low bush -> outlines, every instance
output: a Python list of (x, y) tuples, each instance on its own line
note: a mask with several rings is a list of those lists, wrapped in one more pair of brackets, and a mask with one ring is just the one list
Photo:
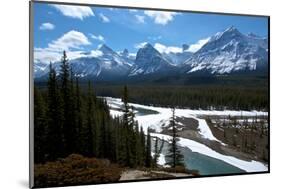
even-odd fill
[(49, 187), (70, 185), (89, 184), (115, 182), (119, 180), (122, 170), (123, 169), (116, 164), (112, 164), (109, 160), (83, 157), (83, 155), (73, 154), (63, 159), (59, 159), (54, 162), (48, 162), (44, 164), (35, 164), (34, 172), (35, 176), (35, 187)]

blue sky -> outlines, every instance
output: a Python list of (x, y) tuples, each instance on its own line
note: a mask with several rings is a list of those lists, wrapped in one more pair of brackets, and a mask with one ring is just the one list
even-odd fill
[(58, 57), (58, 53), (63, 50), (69, 50), (71, 58), (75, 58), (84, 51), (96, 54), (96, 50), (99, 45), (104, 43), (116, 51), (122, 51), (125, 47), (132, 53), (136, 53), (138, 48), (142, 46), (146, 41), (155, 46), (160, 51), (179, 51), (183, 43), (191, 45), (190, 51), (195, 51), (206, 42), (208, 38), (218, 32), (224, 31), (228, 27), (232, 26), (236, 27), (239, 31), (246, 34), (250, 32), (254, 33), (260, 36), (268, 36), (268, 20), (264, 17), (258, 17), (240, 16), (196, 13), (152, 11), (129, 9), (79, 6), (34, 3), (34, 37), (35, 59), (42, 61), (55, 61)]

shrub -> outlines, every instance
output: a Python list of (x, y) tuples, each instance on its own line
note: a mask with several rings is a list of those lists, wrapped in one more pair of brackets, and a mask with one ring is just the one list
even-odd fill
[(34, 171), (35, 177), (35, 187), (48, 187), (68, 185), (91, 184), (111, 182), (115, 182), (119, 180), (122, 170), (117, 164), (112, 164), (109, 160), (83, 157), (83, 155), (73, 154), (63, 159), (59, 159), (54, 162), (48, 162), (44, 164), (39, 164), (35, 165)]

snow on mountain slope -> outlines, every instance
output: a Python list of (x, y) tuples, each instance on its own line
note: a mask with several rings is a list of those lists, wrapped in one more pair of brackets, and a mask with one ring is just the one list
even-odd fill
[(33, 70), (34, 76), (32, 77), (37, 78), (39, 78), (47, 74), (48, 74), (49, 68), (49, 64), (44, 63), (40, 62), (35, 62), (33, 66)]
[[(103, 79), (120, 77), (150, 75), (154, 74), (156, 75), (163, 74), (166, 76), (177, 71), (189, 74), (196, 72), (207, 72), (211, 74), (228, 74), (239, 71), (267, 70), (268, 64), (268, 38), (258, 36), (252, 33), (246, 34), (242, 34), (235, 27), (231, 27), (222, 32), (219, 32), (208, 38), (208, 41), (200, 49), (195, 52), (190, 52), (188, 45), (184, 44), (182, 48), (177, 51), (161, 51), (154, 47), (148, 43), (138, 50), (137, 54), (130, 53), (126, 48), (121, 52), (116, 52), (104, 44), (97, 49), (89, 52), (81, 52), (78, 57), (69, 61), (74, 72), (80, 77), (90, 77)], [(49, 63), (37, 62), (34, 63), (34, 77), (39, 78), (46, 77), (49, 70)], [(55, 69), (58, 71), (60, 62), (53, 63)]]
[(211, 37), (209, 41), (190, 58), (183, 63), (187, 66), (186, 72), (189, 73), (200, 71), (208, 71), (213, 74), (221, 74), (230, 73), (235, 71), (248, 70), (255, 70), (263, 67), (267, 64), (268, 60), (268, 54), (267, 52), (268, 46), (267, 38), (262, 38), (257, 36), (249, 35), (245, 35), (241, 33), (234, 27), (230, 27), (223, 32), (220, 32)]
[(97, 49), (102, 52), (102, 56), (98, 57), (100, 61), (101, 73), (102, 75), (103, 73), (105, 78), (107, 76), (104, 74), (111, 74), (111, 76), (115, 75), (116, 76), (127, 76), (128, 72), (130, 71), (131, 65), (128, 61), (123, 58), (117, 53), (107, 46), (105, 45), (103, 45)]
[[(95, 56), (91, 52), (83, 54), (80, 58), (69, 60), (69, 63), (73, 71), (77, 76), (82, 78), (87, 77), (95, 77), (110, 78), (127, 76), (131, 67), (132, 61), (130, 61), (121, 56), (106, 45), (101, 45), (95, 52)], [(35, 63), (34, 68), (35, 78), (45, 77), (49, 71), (49, 65), (41, 63)], [(60, 62), (56, 62), (52, 64), (56, 71), (59, 71)]]
[(127, 49), (122, 50), (124, 51), (118, 53), (120, 57), (122, 57), (125, 61), (131, 65), (133, 65), (136, 58), (136, 54), (130, 53), (129, 52)]
[(174, 68), (174, 66), (157, 51), (151, 44), (147, 43), (146, 45), (138, 50), (134, 66), (133, 66), (131, 71), (129, 75), (130, 76), (142, 75), (149, 74), (157, 73), (166, 72)]

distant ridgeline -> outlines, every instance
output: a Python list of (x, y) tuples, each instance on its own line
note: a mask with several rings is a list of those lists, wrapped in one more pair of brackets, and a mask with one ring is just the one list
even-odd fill
[(35, 86), (34, 93), (34, 156), (35, 164), (44, 163), (50, 161), (54, 161), (60, 158), (64, 158), (71, 154), (80, 154), (87, 157), (94, 157), (108, 159), (123, 166), (134, 167), (151, 167), (153, 163), (151, 155), (150, 135), (145, 136), (142, 127), (139, 128), (138, 124), (134, 119), (134, 115), (132, 110), (128, 103), (128, 92), (126, 86), (123, 91), (124, 116), (115, 118), (110, 116), (109, 109), (105, 100), (101, 98), (97, 98), (90, 81), (85, 90), (81, 90), (78, 79), (74, 74), (68, 64), (66, 53), (64, 53), (60, 67), (59, 73), (50, 65), (47, 83), (47, 87), (43, 90)]
[[(97, 57), (86, 54), (76, 59), (69, 60), (69, 64), (75, 77), (79, 78), (80, 87), (85, 91), (87, 88), (89, 80), (94, 82), (95, 91), (97, 95), (102, 96), (122, 97), (122, 90), (124, 85), (128, 85), (130, 92), (129, 101), (144, 104), (150, 104), (164, 106), (173, 106), (191, 108), (215, 109), (256, 110), (268, 110), (268, 38), (250, 34), (243, 34), (233, 27), (231, 27), (222, 32), (219, 32), (210, 37), (207, 43), (195, 52), (189, 52), (187, 46), (183, 45), (182, 52), (174, 53), (161, 53), (154, 47), (148, 43), (139, 49), (136, 55), (132, 55), (126, 48), (123, 52), (116, 52), (104, 44), (97, 49), (101, 54)], [(36, 86), (43, 88), (47, 86), (50, 67), (48, 62), (41, 62), (35, 59), (34, 66), (34, 78)], [(58, 73), (61, 68), (61, 61), (52, 63), (52, 68)]]
[[(222, 80), (220, 76), (232, 75), (246, 75), (250, 76), (263, 75), (267, 75), (268, 71), (268, 38), (259, 36), (252, 34), (243, 34), (233, 27), (231, 27), (222, 32), (219, 32), (210, 37), (206, 43), (201, 48), (195, 52), (188, 51), (187, 45), (183, 45), (181, 52), (158, 52), (157, 47), (147, 43), (139, 49), (136, 54), (129, 53), (127, 49), (122, 52), (116, 52), (104, 44), (97, 49), (98, 55), (91, 55), (91, 53), (83, 53), (77, 58), (68, 61), (76, 75), (83, 81), (91, 80), (103, 82), (109, 81), (112, 82), (151, 82), (168, 83), (179, 82), (179, 84), (192, 84), (192, 82), (208, 83)], [(36, 80), (46, 80), (48, 77), (49, 67), (47, 61), (35, 58), (34, 67), (34, 76)], [(218, 80), (200, 80), (200, 77), (190, 82), (190, 76), (210, 77), (215, 76), (219, 76)], [(60, 62), (53, 62), (53, 67), (57, 72), (60, 68)]]

